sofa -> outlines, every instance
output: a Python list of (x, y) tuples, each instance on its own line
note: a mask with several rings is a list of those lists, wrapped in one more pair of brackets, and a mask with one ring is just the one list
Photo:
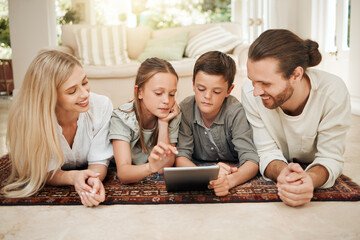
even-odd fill
[[(234, 84), (236, 84), (232, 94), (240, 99), (241, 86), (245, 75), (248, 45), (242, 43), (241, 28), (240, 24), (229, 22), (223, 23), (214, 23), (170, 28), (157, 30), (153, 30), (149, 27), (145, 26), (141, 26), (134, 28), (125, 28), (123, 36), (126, 41), (124, 44), (128, 59), (124, 62), (120, 64), (110, 65), (94, 65), (83, 63), (83, 66), (89, 80), (91, 91), (108, 96), (112, 101), (115, 108), (128, 101), (133, 98), (133, 90), (136, 74), (141, 62), (137, 60), (146, 48), (149, 40), (164, 39), (170, 38), (181, 32), (187, 31), (187, 41), (194, 39), (197, 35), (215, 27), (219, 27), (237, 37), (236, 46), (226, 52), (236, 61), (237, 67), (237, 72)], [(183, 56), (186, 50), (179, 59), (169, 61), (179, 75), (178, 92), (176, 96), (177, 101), (180, 101), (186, 97), (193, 94), (192, 83), (192, 73), (195, 62), (198, 56), (190, 57)], [(97, 26), (83, 25), (62, 25), (62, 46), (57, 47), (57, 49), (71, 54), (80, 59), (79, 46), (79, 40), (76, 35), (81, 29), (90, 28), (94, 28)]]

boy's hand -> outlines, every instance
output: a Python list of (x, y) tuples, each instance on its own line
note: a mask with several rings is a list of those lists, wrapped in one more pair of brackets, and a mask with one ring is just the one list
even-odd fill
[(218, 162), (220, 163), (215, 164), (220, 167), (218, 177), (220, 177), (222, 175), (228, 175), (238, 171), (238, 168), (236, 167), (232, 167), (222, 162)]
[(228, 176), (230, 175), (220, 175), (217, 180), (214, 180), (210, 181), (208, 188), (210, 189), (214, 189), (214, 192), (216, 196), (227, 196), (225, 195), (229, 194), (229, 189), (231, 188), (230, 186)]

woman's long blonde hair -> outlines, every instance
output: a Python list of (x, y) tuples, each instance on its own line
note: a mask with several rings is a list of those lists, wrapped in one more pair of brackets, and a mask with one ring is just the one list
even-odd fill
[(49, 159), (56, 159), (56, 170), (64, 164), (64, 158), (60, 144), (59, 137), (59, 133), (55, 111), (57, 100), (57, 89), (70, 77), (76, 65), (81, 66), (80, 62), (71, 55), (59, 51), (51, 50), (40, 52), (31, 63), (27, 71), (21, 88), (14, 100), (10, 109), (8, 121), (7, 134), (7, 145), (12, 165), (12, 170), (6, 186), (2, 189), (2, 193), (7, 197), (26, 197), (34, 194), (45, 185), (48, 174)]

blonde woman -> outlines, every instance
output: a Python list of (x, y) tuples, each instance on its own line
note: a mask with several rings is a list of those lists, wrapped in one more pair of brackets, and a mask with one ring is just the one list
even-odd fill
[(30, 65), (25, 76), (23, 84), (10, 109), (7, 133), (7, 141), (10, 158), (12, 162), (12, 171), (6, 186), (2, 189), (2, 193), (8, 198), (21, 197), (26, 197), (34, 194), (46, 184), (57, 186), (64, 185), (73, 185), (80, 197), (83, 205), (88, 206), (95, 206), (105, 200), (105, 191), (102, 182), (106, 175), (109, 161), (113, 155), (112, 146), (108, 138), (109, 130), (109, 123), (113, 107), (111, 102), (107, 97), (91, 93), (87, 77), (80, 63), (73, 56), (57, 51), (44, 51), (35, 58)]

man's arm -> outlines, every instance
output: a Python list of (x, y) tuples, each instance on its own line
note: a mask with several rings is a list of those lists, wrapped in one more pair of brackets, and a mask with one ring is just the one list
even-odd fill
[(325, 184), (327, 181), (329, 177), (329, 173), (325, 167), (320, 165), (316, 165), (314, 166), (308, 170), (307, 171), (307, 172), (310, 176), (312, 180), (314, 188), (317, 188)]
[[(323, 115), (319, 124), (317, 131), (316, 148), (317, 150), (314, 161), (304, 170), (311, 173), (315, 178), (314, 186), (324, 188), (332, 187), (334, 184), (336, 179), (341, 175), (344, 163), (345, 141), (347, 132), (350, 126), (351, 115), (350, 98), (346, 88), (343, 82), (339, 82), (332, 87), (336, 88), (329, 95), (331, 94), (332, 98), (328, 97), (328, 101), (323, 105), (317, 106), (322, 108)], [(323, 185), (318, 185), (317, 182), (323, 182)], [(313, 175), (319, 174), (321, 175), (316, 177)], [(322, 181), (325, 177), (327, 181)]]
[(287, 166), (288, 165), (284, 162), (280, 160), (275, 160), (270, 162), (265, 170), (265, 176), (270, 179), (274, 181), (275, 182), (277, 182), (278, 178), (280, 174)]
[[(263, 177), (264, 176), (265, 180), (276, 180), (276, 176), (272, 178), (267, 178), (269, 175), (269, 170), (273, 169), (267, 167), (275, 160), (282, 161), (286, 166), (287, 162), (280, 148), (278, 143), (274, 139), (277, 131), (273, 129), (273, 133), (270, 133), (270, 131), (265, 125), (265, 121), (269, 122), (271, 118), (263, 119), (260, 115), (259, 108), (262, 106), (259, 106), (252, 94), (252, 87), (249, 81), (243, 85), (241, 99), (242, 97), (242, 104), (245, 110), (246, 116), (252, 127), (253, 133), (253, 140), (257, 150), (260, 159), (259, 166), (259, 170)], [(278, 171), (278, 173), (274, 175), (280, 175)], [(268, 173), (265, 173), (267, 169)], [(270, 127), (275, 127), (271, 125)]]

